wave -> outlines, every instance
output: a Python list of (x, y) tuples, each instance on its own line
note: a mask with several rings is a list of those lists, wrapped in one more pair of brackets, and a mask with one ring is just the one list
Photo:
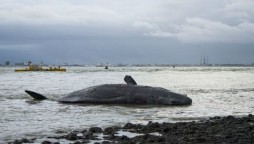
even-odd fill
[(188, 93), (194, 94), (205, 93), (224, 93), (231, 94), (235, 94), (243, 92), (254, 92), (254, 88), (248, 88), (244, 89), (196, 89), (184, 90)]

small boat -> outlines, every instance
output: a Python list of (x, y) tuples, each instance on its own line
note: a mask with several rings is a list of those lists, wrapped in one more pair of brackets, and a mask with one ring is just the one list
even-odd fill
[(43, 68), (41, 64), (40, 66), (38, 65), (33, 65), (29, 60), (28, 65), (28, 67), (24, 69), (15, 69), (15, 72), (21, 72), (36, 71), (51, 71), (62, 72), (66, 72), (66, 69), (64, 68), (59, 67), (61, 66), (55, 67)]
[(105, 69), (109, 69), (108, 66), (108, 62), (105, 67)]

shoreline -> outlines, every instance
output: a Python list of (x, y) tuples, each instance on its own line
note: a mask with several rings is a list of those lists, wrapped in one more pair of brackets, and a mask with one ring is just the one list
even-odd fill
[[(175, 144), (186, 143), (230, 143), (249, 144), (254, 143), (254, 115), (250, 114), (248, 116), (240, 117), (226, 116), (228, 117), (212, 117), (207, 120), (194, 121), (190, 122), (164, 123), (150, 122), (146, 125), (128, 123), (121, 127), (115, 126), (108, 127), (104, 129), (97, 127), (92, 127), (89, 129), (71, 131), (66, 134), (59, 136), (48, 136), (46, 140), (39, 142), (45, 144), (59, 144), (66, 143), (81, 144), (85, 143), (108, 144), (122, 143), (129, 144), (137, 144), (135, 143), (144, 144), (142, 143), (150, 144), (159, 143), (157, 144), (177, 143)], [(34, 143), (36, 140), (38, 143), (38, 138), (29, 139), (23, 138), (21, 139), (16, 139), (8, 144)]]

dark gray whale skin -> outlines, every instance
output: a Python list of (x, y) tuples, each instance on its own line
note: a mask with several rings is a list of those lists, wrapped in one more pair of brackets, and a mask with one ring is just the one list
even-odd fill
[[(75, 103), (98, 104), (127, 104), (148, 105), (192, 105), (192, 100), (185, 95), (180, 94), (172, 92), (166, 89), (158, 87), (142, 86), (138, 85), (116, 84), (105, 84), (103, 85), (93, 86), (81, 90), (75, 91), (57, 100), (62, 103)], [(27, 90), (24, 91), (37, 100), (43, 100), (47, 98), (41, 94), (32, 91)]]
[[(157, 87), (143, 86), (137, 85), (136, 81), (130, 76), (126, 75), (123, 80), (128, 84), (107, 84), (94, 86), (86, 88), (81, 90), (75, 91), (57, 100), (62, 103), (71, 103), (104, 104), (127, 104), (150, 105), (192, 105), (192, 100), (186, 95), (175, 93), (163, 88)], [(38, 100), (43, 100), (48, 98), (40, 94), (32, 91), (26, 90), (25, 92), (35, 99)]]
[(66, 96), (59, 99), (58, 101), (64, 103), (80, 103), (103, 104), (128, 104), (157, 105), (190, 105), (192, 104), (192, 100), (188, 97), (185, 95), (180, 94), (172, 92), (166, 89), (158, 87), (154, 87), (134, 85), (118, 84), (103, 84), (105, 85), (101, 85), (89, 87), (78, 91), (75, 91), (71, 93)]

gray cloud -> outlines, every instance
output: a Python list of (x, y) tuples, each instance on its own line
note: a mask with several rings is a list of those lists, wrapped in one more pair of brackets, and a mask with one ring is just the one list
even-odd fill
[(203, 19), (199, 18), (196, 18), (192, 19), (188, 19), (186, 20), (186, 24), (182, 25), (178, 28), (178, 32), (173, 36), (177, 37), (180, 40), (184, 42), (219, 42), (238, 43), (247, 43), (251, 42), (251, 44), (254, 40), (254, 23), (242, 23), (238, 25), (234, 26), (232, 26), (219, 22), (210, 21)]
[[(195, 43), (210, 42), (215, 42), (238, 43), (253, 43), (254, 37), (254, 31), (253, 33), (254, 25), (254, 11), (252, 7), (254, 6), (254, 1), (248, 0), (239, 1), (237, 0), (233, 0), (229, 1), (225, 1), (221, 3), (216, 3), (210, 7), (210, 3), (206, 1), (209, 4), (199, 4), (199, 6), (195, 6), (196, 10), (192, 11), (188, 14), (183, 12), (176, 14), (180, 17), (178, 21), (173, 21), (173, 25), (171, 22), (173, 20), (169, 16), (167, 20), (168, 23), (159, 22), (139, 21), (134, 23), (133, 26), (138, 28), (142, 31), (144, 36), (164, 37), (175, 38), (183, 42)], [(187, 5), (180, 5), (182, 10)], [(194, 2), (196, 1), (189, 1), (189, 4)], [(185, 12), (189, 12), (187, 9)]]
[(135, 0), (125, 1), (106, 0), (105, 2), (95, 1), (91, 2), (87, 1), (70, 1), (66, 0), (40, 1), (35, 2), (27, 0), (14, 1), (2, 1), (0, 7), (0, 23), (5, 24), (45, 25), (48, 26), (54, 25), (81, 26), (90, 28), (92, 26), (102, 28), (117, 26), (125, 27), (127, 29), (131, 29), (141, 33), (146, 36), (165, 37), (172, 37), (184, 42), (253, 42), (253, 37), (254, 1), (250, 0), (217, 0), (213, 1), (203, 0), (185, 0), (181, 1), (169, 0), (160, 0), (156, 1), (150, 0), (133, 1)]
[(103, 24), (104, 26), (111, 25), (117, 25), (121, 24), (124, 20), (123, 15), (117, 12), (113, 9), (105, 5), (95, 4), (87, 2), (87, 1), (76, 3), (74, 1), (62, 0), (42, 1), (40, 0), (35, 2), (27, 0), (15, 0), (11, 1), (3, 1), (0, 6), (0, 17), (1, 23), (8, 24), (17, 24), (15, 23), (30, 25), (54, 25), (58, 24), (63, 25), (85, 25), (92, 26), (97, 25), (101, 26)]
[[(83, 0), (5, 0), (0, 0), (0, 60), (9, 59), (18, 59), (18, 54), (21, 61), (26, 57), (36, 60), (45, 59), (46, 56), (48, 61), (57, 62), (69, 61), (75, 63), (96, 63), (108, 61), (114, 63), (120, 62), (125, 63), (198, 63), (200, 56), (209, 56), (213, 59), (220, 60), (226, 62), (238, 62), (252, 63), (254, 59), (247, 54), (254, 52), (252, 48), (254, 45), (254, 0), (183, 0), (179, 1), (173, 0), (130, 0), (126, 1), (112, 0), (95, 0), (91, 1)], [(223, 57), (219, 52), (226, 52)], [(228, 56), (228, 60), (224, 58)]]

